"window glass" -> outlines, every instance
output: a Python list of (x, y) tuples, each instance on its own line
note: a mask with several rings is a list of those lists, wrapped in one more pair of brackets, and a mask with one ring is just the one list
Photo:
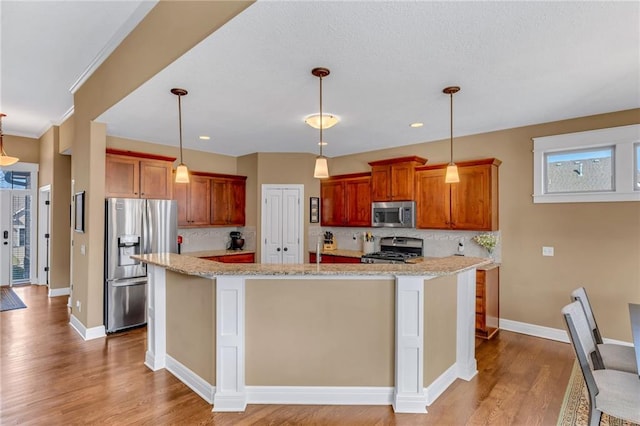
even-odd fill
[(31, 181), (32, 179), (30, 171), (15, 171), (1, 170), (0, 168), (0, 189), (31, 189)]
[(614, 146), (589, 149), (560, 151), (545, 154), (545, 193), (570, 193), (614, 191)]

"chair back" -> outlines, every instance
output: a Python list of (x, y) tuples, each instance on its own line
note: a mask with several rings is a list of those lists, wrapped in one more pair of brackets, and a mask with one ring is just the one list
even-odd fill
[(596, 407), (595, 402), (595, 398), (599, 391), (591, 370), (604, 368), (598, 364), (602, 362), (596, 345), (593, 339), (588, 321), (581, 303), (579, 301), (575, 301), (561, 309), (570, 338), (588, 390), (590, 402), (590, 409)]
[(571, 301), (579, 301), (582, 305), (590, 328), (594, 339), (596, 344), (602, 344), (603, 340), (600, 333), (586, 291), (585, 287), (581, 287), (571, 292)]

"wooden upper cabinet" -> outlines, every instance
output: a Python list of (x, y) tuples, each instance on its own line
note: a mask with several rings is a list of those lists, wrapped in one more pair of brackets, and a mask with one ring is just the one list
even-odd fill
[(415, 200), (415, 168), (424, 165), (427, 161), (427, 159), (415, 156), (410, 156), (371, 162), (368, 164), (372, 167), (371, 176), (371, 201), (411, 201)]
[(371, 226), (371, 175), (367, 173), (354, 174), (335, 176), (321, 181), (321, 226)]
[(177, 202), (178, 218), (178, 226), (185, 227), (201, 227), (208, 226), (210, 221), (210, 198), (211, 194), (210, 187), (210, 178), (191, 174), (189, 183), (174, 183), (174, 198)]
[(487, 159), (457, 163), (460, 179), (460, 183), (448, 184), (444, 183), (447, 164), (420, 167), (416, 169), (417, 204), (417, 217), (416, 224), (418, 228), (437, 229), (449, 229), (490, 231), (499, 230), (498, 211), (498, 168), (502, 161), (493, 158)]
[(174, 184), (174, 197), (178, 202), (178, 224), (185, 227), (236, 226), (245, 226), (246, 188), (246, 176), (240, 176), (191, 171), (189, 184)]
[(232, 177), (213, 177), (211, 180), (211, 225), (222, 226), (245, 226), (246, 190), (246, 177), (240, 176), (234, 176)]
[(446, 168), (432, 168), (427, 170), (417, 171), (415, 176), (416, 182), (416, 228), (439, 229), (449, 229), (451, 220), (450, 195), (449, 184), (445, 184), (445, 174)]
[(106, 150), (105, 197), (160, 199), (172, 199), (172, 166), (175, 158), (159, 156), (150, 154), (110, 149)]

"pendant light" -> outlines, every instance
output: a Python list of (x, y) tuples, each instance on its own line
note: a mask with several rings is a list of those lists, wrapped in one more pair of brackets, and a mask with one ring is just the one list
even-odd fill
[(320, 106), (319, 121), (320, 141), (319, 139), (320, 151), (320, 155), (316, 159), (314, 171), (314, 178), (329, 178), (328, 164), (327, 159), (323, 154), (323, 126), (322, 99), (322, 79), (330, 74), (330, 70), (326, 68), (318, 67), (311, 71), (313, 75), (319, 78)]
[(450, 142), (450, 162), (447, 167), (446, 172), (445, 179), (445, 183), (457, 183), (460, 181), (457, 167), (453, 161), (453, 94), (457, 93), (460, 89), (460, 87), (454, 86), (450, 86), (443, 89), (443, 93), (450, 95), (450, 135), (451, 133)]
[(20, 158), (8, 156), (4, 150), (3, 141), (2, 122), (2, 118), (7, 115), (3, 113), (0, 113), (0, 166), (9, 166), (14, 164), (18, 162)]
[(171, 89), (171, 93), (178, 97), (179, 126), (180, 157), (180, 163), (176, 170), (175, 183), (189, 183), (189, 174), (187, 166), (183, 162), (182, 134), (182, 122), (181, 101), (181, 97), (187, 95), (188, 93), (185, 89), (177, 88)]

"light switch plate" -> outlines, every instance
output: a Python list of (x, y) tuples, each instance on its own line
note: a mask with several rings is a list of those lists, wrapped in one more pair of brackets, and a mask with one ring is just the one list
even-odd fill
[(542, 255), (545, 256), (554, 256), (554, 247), (544, 246), (542, 248)]

